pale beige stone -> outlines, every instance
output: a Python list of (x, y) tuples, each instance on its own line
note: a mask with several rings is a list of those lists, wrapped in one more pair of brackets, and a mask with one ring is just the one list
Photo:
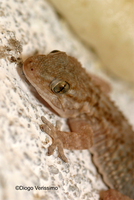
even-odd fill
[(93, 47), (103, 62), (105, 67), (111, 72), (126, 80), (134, 82), (134, 1), (130, 0), (109, 0), (105, 1), (95, 0), (51, 0), (51, 1), (57, 9), (68, 21), (77, 34), (81, 37), (83, 41)]

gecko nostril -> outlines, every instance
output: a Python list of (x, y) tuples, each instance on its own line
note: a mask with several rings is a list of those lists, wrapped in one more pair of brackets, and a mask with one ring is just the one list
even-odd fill
[(33, 71), (33, 68), (31, 68), (31, 71)]

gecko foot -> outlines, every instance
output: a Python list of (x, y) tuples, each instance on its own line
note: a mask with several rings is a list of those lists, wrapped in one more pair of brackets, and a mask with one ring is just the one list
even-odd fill
[(52, 143), (48, 148), (48, 154), (49, 156), (52, 155), (56, 147), (58, 147), (58, 157), (64, 161), (64, 162), (68, 162), (68, 161), (64, 153), (63, 149), (63, 145), (62, 141), (58, 138), (58, 132), (60, 132), (58, 128), (52, 125), (46, 118), (42, 116), (41, 118), (43, 123), (45, 123), (40, 125), (41, 130), (47, 133), (52, 139)]
[(67, 163), (68, 161), (65, 155), (63, 150), (63, 146), (62, 142), (58, 139), (57, 139), (53, 142), (55, 143), (51, 143), (53, 144), (49, 146), (48, 151), (48, 155), (52, 155), (56, 147), (58, 147), (58, 157), (63, 160), (63, 161)]

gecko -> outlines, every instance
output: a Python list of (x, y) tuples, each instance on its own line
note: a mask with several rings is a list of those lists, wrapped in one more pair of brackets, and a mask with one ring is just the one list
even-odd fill
[(26, 77), (39, 94), (52, 108), (59, 116), (66, 118), (71, 132), (60, 131), (58, 124), (56, 127), (49, 122), (45, 117), (41, 117), (43, 123), (40, 127), (44, 131), (52, 138), (52, 144), (49, 146), (48, 151), (49, 155), (52, 155), (56, 147), (58, 147), (58, 155), (64, 162), (68, 162), (63, 149), (77, 150), (88, 149), (93, 156), (93, 160), (104, 181), (111, 189), (115, 189), (125, 195), (129, 196), (130, 198), (134, 198), (134, 132), (125, 117), (106, 93), (102, 91), (100, 87), (95, 84), (95, 83), (78, 61), (73, 57), (68, 55), (64, 52), (58, 50), (54, 50), (46, 55), (35, 55), (28, 58), (23, 64), (23, 70)]

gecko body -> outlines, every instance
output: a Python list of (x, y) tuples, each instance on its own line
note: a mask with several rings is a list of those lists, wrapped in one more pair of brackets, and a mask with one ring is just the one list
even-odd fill
[(105, 182), (110, 188), (113, 188), (134, 199), (134, 136), (134, 132), (124, 116), (110, 99), (92, 80), (78, 61), (64, 52), (55, 50), (46, 55), (36, 55), (29, 58), (24, 62), (23, 69), (26, 76), (29, 81), (35, 88), (40, 95), (60, 116), (68, 119), (68, 122), (71, 132), (63, 132), (52, 125), (43, 117), (42, 118), (44, 125), (42, 126), (44, 131), (52, 137), (53, 142), (49, 149), (51, 155), (57, 145), (59, 149), (59, 156), (67, 163), (67, 159), (64, 154), (63, 148), (72, 149), (88, 149), (93, 155), (93, 160), (99, 171), (102, 175)]

